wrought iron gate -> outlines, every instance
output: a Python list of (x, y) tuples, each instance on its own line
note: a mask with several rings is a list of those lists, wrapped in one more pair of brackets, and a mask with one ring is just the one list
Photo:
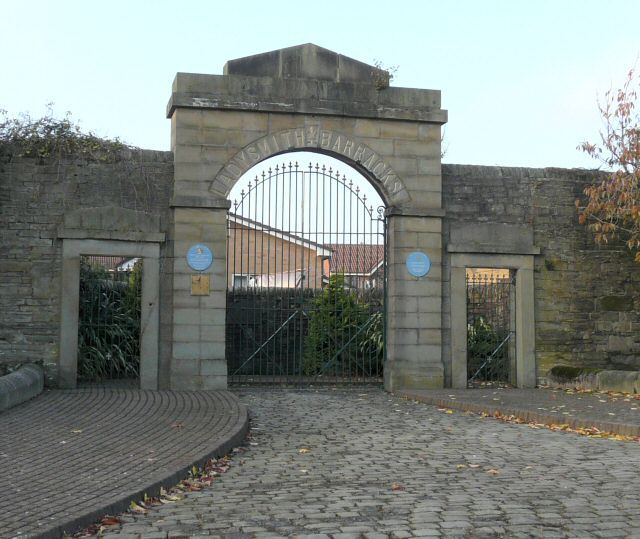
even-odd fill
[(118, 256), (82, 256), (80, 262), (79, 316), (78, 323), (78, 378), (82, 381), (101, 381), (110, 379), (135, 378), (139, 377), (142, 267), (142, 260)]
[(226, 356), (230, 383), (258, 383), (292, 385), (381, 382), (384, 354), (385, 228), (384, 207), (374, 208), (362, 189), (337, 171), (317, 164), (303, 167), (290, 163), (266, 171), (249, 183), (234, 202), (228, 215)]
[(467, 270), (466, 280), (467, 296), (467, 366), (469, 384), (504, 383), (513, 383), (515, 372), (515, 322), (514, 318), (515, 292), (515, 283), (513, 275), (507, 270)]

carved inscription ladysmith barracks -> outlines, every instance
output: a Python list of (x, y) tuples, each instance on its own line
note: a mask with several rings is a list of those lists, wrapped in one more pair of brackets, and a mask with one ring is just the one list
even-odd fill
[(276, 154), (288, 151), (306, 149), (318, 149), (341, 155), (365, 168), (380, 185), (391, 203), (405, 202), (409, 197), (404, 185), (393, 170), (387, 165), (379, 155), (366, 145), (340, 133), (321, 128), (318, 124), (299, 128), (291, 129), (270, 134), (248, 145), (237, 153), (220, 172), (214, 180), (214, 184), (222, 184), (224, 193), (228, 193), (239, 178), (251, 167), (261, 161)]

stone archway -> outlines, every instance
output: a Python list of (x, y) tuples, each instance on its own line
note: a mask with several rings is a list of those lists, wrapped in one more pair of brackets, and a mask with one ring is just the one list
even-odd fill
[(216, 176), (209, 190), (225, 197), (239, 178), (251, 168), (266, 159), (285, 152), (308, 151), (323, 153), (336, 157), (363, 174), (380, 194), (387, 205), (392, 206), (409, 202), (410, 196), (401, 178), (381, 156), (357, 138), (345, 133), (324, 128), (320, 122), (318, 124), (284, 130), (268, 134), (244, 147), (233, 156)]
[[(163, 350), (170, 350), (170, 387), (195, 389), (226, 387), (227, 372), (224, 354), (225, 327), (227, 194), (242, 173), (265, 158), (288, 151), (311, 150), (332, 154), (366, 175), (388, 204), (388, 286), (387, 363), (384, 368), (386, 389), (442, 387), (444, 382), (442, 350), (442, 211), (440, 156), (440, 126), (446, 122), (446, 112), (440, 108), (440, 91), (388, 87), (388, 75), (380, 69), (309, 44), (228, 62), (222, 75), (177, 74), (167, 112), (172, 122), (172, 146), (175, 162), (173, 208), (172, 330), (163, 334)], [(202, 242), (213, 251), (213, 264), (202, 272), (210, 282), (205, 291), (192, 287), (199, 278), (185, 260), (189, 247)], [(423, 278), (412, 277), (405, 266), (408, 254), (421, 250), (431, 258), (431, 271)]]

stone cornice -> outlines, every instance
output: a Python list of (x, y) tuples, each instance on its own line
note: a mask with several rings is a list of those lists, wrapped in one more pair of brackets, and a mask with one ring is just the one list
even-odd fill
[(177, 108), (188, 108), (222, 110), (245, 110), (249, 111), (339, 116), (410, 121), (443, 124), (447, 122), (447, 111), (440, 108), (440, 91), (393, 87), (378, 89), (371, 83), (338, 82), (308, 79), (287, 79), (233, 75), (211, 75), (178, 73), (174, 81), (172, 95), (167, 107), (167, 118), (171, 117)]

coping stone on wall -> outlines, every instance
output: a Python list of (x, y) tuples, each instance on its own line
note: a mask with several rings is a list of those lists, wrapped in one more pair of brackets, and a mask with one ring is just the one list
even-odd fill
[(0, 377), (0, 412), (7, 410), (38, 395), (42, 392), (44, 385), (44, 371), (41, 366), (34, 364), (28, 364), (21, 367), (16, 371), (4, 376)]

